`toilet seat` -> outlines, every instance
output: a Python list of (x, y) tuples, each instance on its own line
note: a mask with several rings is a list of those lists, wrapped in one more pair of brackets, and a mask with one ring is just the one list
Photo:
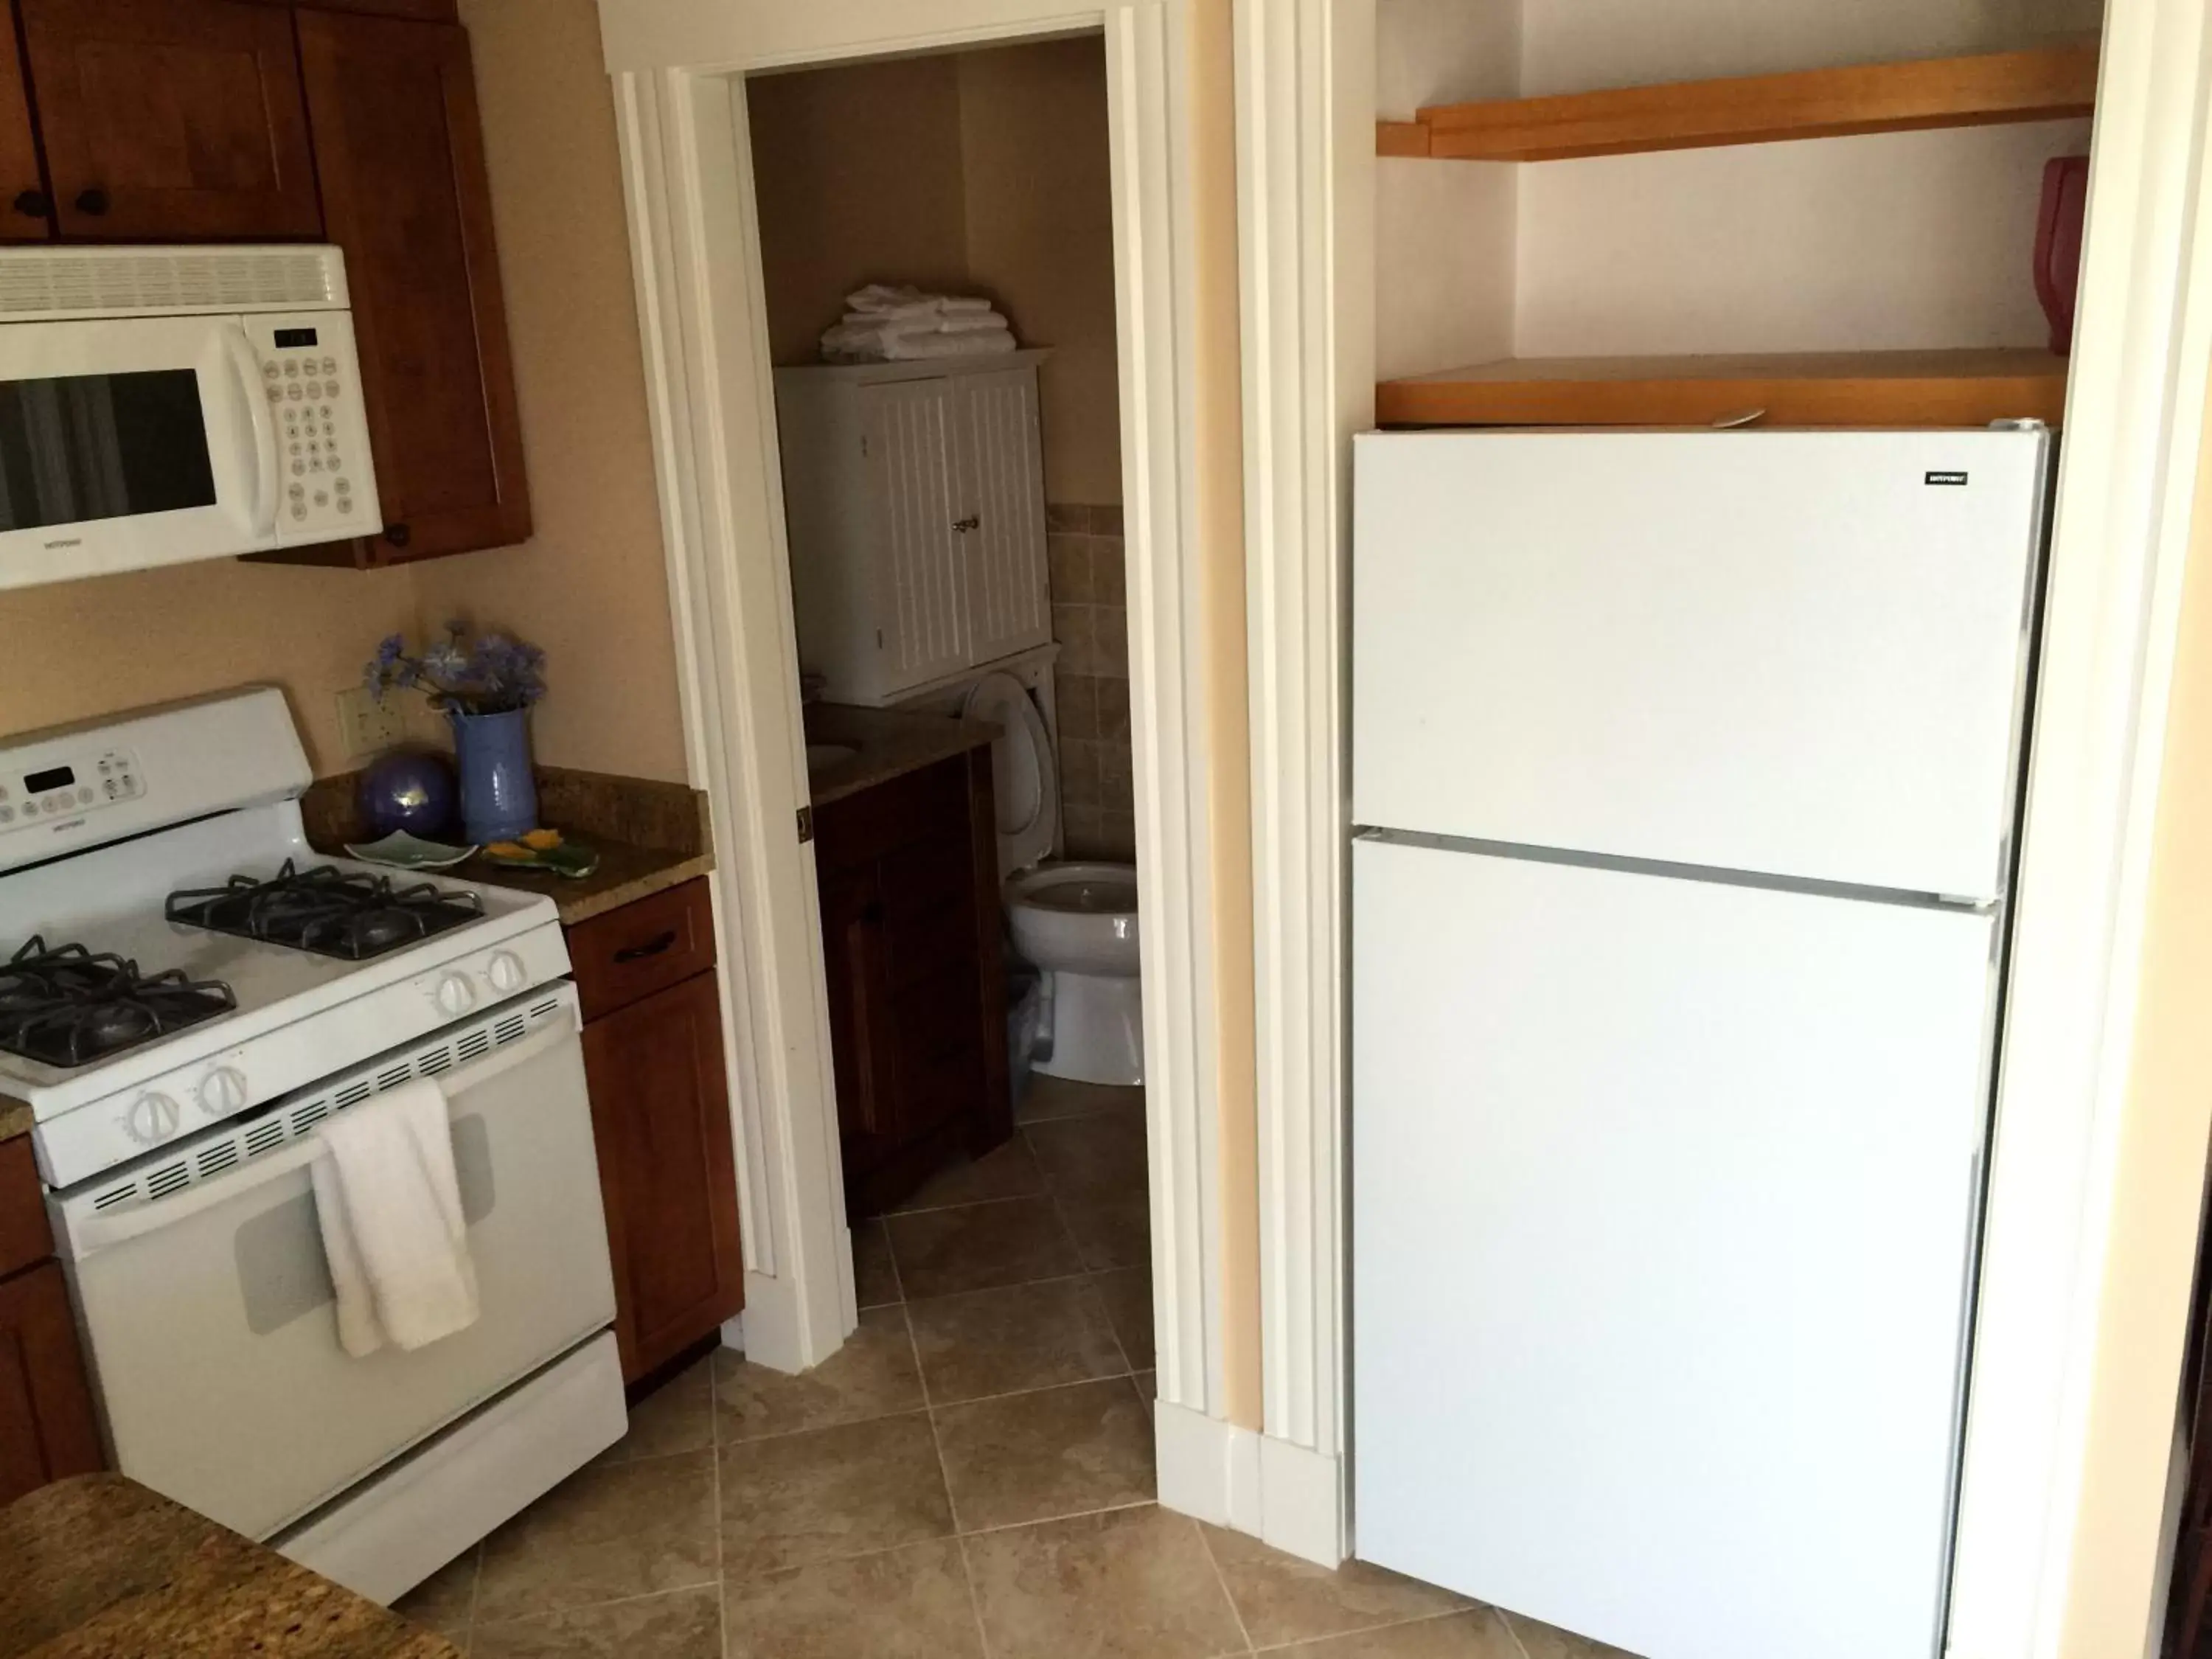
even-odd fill
[(1054, 865), (1017, 876), (1006, 884), (1006, 902), (1072, 915), (1132, 915), (1138, 910), (1138, 897), (1133, 866), (1092, 861)]
[(994, 672), (980, 677), (962, 705), (963, 717), (997, 723), (1002, 734), (991, 746), (1001, 878), (1037, 865), (1052, 853), (1059, 829), (1059, 781), (1051, 739), (1037, 707), (1020, 682), (1008, 673)]

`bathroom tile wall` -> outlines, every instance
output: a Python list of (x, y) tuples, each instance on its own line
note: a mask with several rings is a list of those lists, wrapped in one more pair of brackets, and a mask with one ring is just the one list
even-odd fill
[(1132, 748), (1123, 527), (1120, 506), (1048, 505), (1048, 539), (1054, 635), (1061, 647), (1056, 678), (1065, 853), (1068, 858), (1130, 860), (1134, 855)]

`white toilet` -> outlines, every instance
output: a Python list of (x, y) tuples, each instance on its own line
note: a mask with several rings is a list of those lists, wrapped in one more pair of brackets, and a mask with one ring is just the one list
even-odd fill
[(1034, 1061), (1036, 1072), (1093, 1084), (1137, 1085), (1144, 1081), (1136, 871), (1133, 866), (1099, 862), (1048, 862), (1060, 828), (1057, 760), (1042, 715), (1018, 679), (994, 672), (980, 678), (963, 702), (963, 715), (999, 724), (1004, 734), (993, 748), (1003, 898), (1015, 947), (1023, 957), (1042, 972), (1045, 1002), (1042, 1033), (1049, 1050)]

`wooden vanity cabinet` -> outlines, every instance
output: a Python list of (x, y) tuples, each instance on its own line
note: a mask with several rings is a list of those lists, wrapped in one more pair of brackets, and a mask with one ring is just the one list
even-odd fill
[(100, 1468), (103, 1462), (88, 1383), (62, 1271), (55, 1260), (29, 1139), (20, 1138), (0, 1144), (0, 1505), (51, 1481)]
[(958, 1152), (981, 1152), (1012, 1132), (990, 751), (984, 746), (817, 808), (817, 876), (848, 1214), (860, 1218), (895, 1204)]
[(714, 1333), (744, 1305), (735, 1160), (707, 883), (698, 878), (569, 927), (568, 939), (582, 1009), (584, 1057), (617, 1291), (617, 1334), (625, 1381), (635, 1382)]

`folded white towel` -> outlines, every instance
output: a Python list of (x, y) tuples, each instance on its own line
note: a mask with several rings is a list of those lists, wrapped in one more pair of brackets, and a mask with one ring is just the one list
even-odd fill
[(896, 337), (886, 345), (882, 360), (893, 362), (926, 360), (1012, 352), (1018, 346), (1011, 330), (1001, 328), (979, 332)]
[(872, 284), (845, 296), (849, 312), (865, 316), (899, 316), (948, 315), (989, 311), (992, 302), (979, 296), (958, 296), (929, 293), (915, 287)]
[(412, 1351), (466, 1328), (479, 1317), (477, 1279), (467, 1244), (446, 1097), (434, 1079), (416, 1079), (325, 1121), (318, 1133), (328, 1151), (310, 1166), (319, 1227), (337, 1297), (339, 1338), (347, 1353), (362, 1358), (386, 1344)]
[(938, 322), (937, 331), (949, 335), (981, 332), (1010, 329), (1009, 320), (988, 305), (981, 310), (945, 313)]

